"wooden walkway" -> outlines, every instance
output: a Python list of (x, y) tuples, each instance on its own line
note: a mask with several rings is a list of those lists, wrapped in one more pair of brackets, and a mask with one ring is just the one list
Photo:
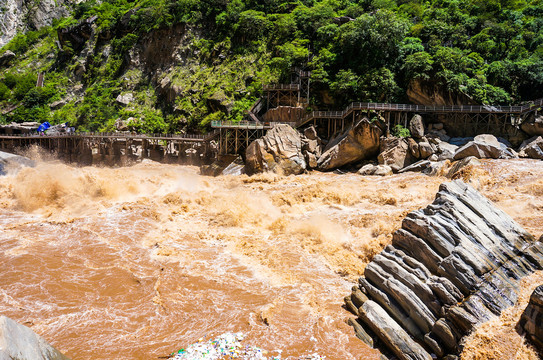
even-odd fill
[(84, 165), (103, 163), (110, 165), (124, 165), (139, 159), (149, 158), (155, 161), (186, 164), (199, 164), (214, 158), (217, 146), (212, 144), (212, 140), (218, 139), (220, 130), (215, 130), (209, 134), (204, 135), (196, 134), (185, 134), (181, 135), (169, 134), (151, 134), (145, 135), (125, 133), (103, 133), (105, 132), (39, 134), (35, 133), (27, 134), (0, 134), (0, 150), (15, 153), (31, 146), (37, 146), (53, 153), (60, 158), (69, 162), (77, 162)]
[(314, 111), (308, 114), (297, 123), (297, 128), (315, 119), (340, 119), (345, 118), (355, 111), (376, 111), (394, 113), (419, 113), (448, 114), (452, 113), (459, 114), (515, 114), (520, 115), (535, 111), (539, 108), (543, 106), (543, 98), (533, 101), (521, 106), (503, 106), (481, 105), (463, 105), (441, 106), (414, 105), (410, 104), (374, 103), (353, 102), (343, 111)]
[(185, 142), (207, 142), (217, 137), (218, 135), (218, 131), (214, 131), (209, 134), (204, 135), (198, 134), (185, 134), (181, 135), (171, 134), (133, 134), (109, 132), (88, 132), (66, 133), (47, 134), (41, 135), (37, 133), (21, 134), (0, 134), (0, 139), (9, 139), (14, 140), (21, 139), (40, 139), (44, 138), (55, 139), (60, 138), (64, 139), (68, 138), (85, 139), (91, 140), (96, 139), (104, 139), (143, 140), (171, 140)]

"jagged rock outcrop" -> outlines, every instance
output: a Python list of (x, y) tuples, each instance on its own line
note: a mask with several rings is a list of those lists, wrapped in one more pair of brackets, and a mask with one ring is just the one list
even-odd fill
[(381, 165), (386, 165), (391, 167), (394, 172), (397, 172), (401, 169), (411, 164), (416, 161), (416, 159), (409, 150), (409, 142), (406, 138), (388, 137), (389, 138), (382, 137), (380, 144), (380, 152), (378, 156), (378, 163)]
[(3, 315), (0, 318), (0, 360), (70, 360), (49, 344), (41, 337), (35, 333), (29, 328), (18, 323)]
[(402, 228), (394, 233), (392, 243), (368, 264), (358, 286), (346, 300), (346, 307), (356, 314), (363, 328), (379, 339), (387, 350), (404, 359), (430, 359), (433, 354), (439, 358), (457, 354), (462, 350), (461, 339), (480, 324), (500, 314), (502, 310), (515, 304), (518, 296), (518, 285), (521, 278), (543, 268), (543, 245), (473, 188), (458, 180), (442, 184), (433, 203), (424, 209), (415, 211), (407, 215), (402, 224)]
[(383, 132), (380, 126), (376, 123), (372, 123), (366, 118), (362, 118), (346, 129), (334, 139), (329, 142), (324, 150), (323, 154), (318, 158), (318, 169), (323, 170), (329, 170), (370, 158), (374, 156), (378, 153), (380, 144), (380, 138)]
[(485, 158), (501, 159), (512, 158), (516, 158), (517, 156), (515, 152), (506, 145), (500, 142), (495, 136), (487, 134), (477, 136), (473, 139), (457, 150), (454, 156), (454, 160), (458, 160), (470, 156), (474, 156), (480, 159)]
[(53, 20), (68, 16), (70, 7), (76, 1), (68, 0), (53, 0), (31, 1), (6, 0), (2, 2), (2, 6), (0, 6), (0, 48), (6, 44), (19, 32), (23, 32), (29, 30), (39, 29), (45, 26), (51, 25)]
[(538, 349), (543, 354), (543, 285), (541, 285), (535, 289), (530, 298), (528, 305), (522, 315), (518, 326), (523, 330), (528, 338)]
[(263, 137), (252, 142), (246, 150), (246, 172), (250, 175), (261, 172), (270, 171), (281, 173), (286, 175), (295, 174), (299, 174), (306, 169), (306, 164), (302, 150), (302, 140), (300, 134), (290, 126), (285, 124), (277, 124)]
[(520, 145), (519, 150), (519, 157), (526, 157), (536, 159), (543, 159), (543, 137), (537, 136), (527, 140)]
[(437, 148), (437, 150), (436, 154), (438, 155), (438, 159), (441, 160), (451, 160), (454, 158), (454, 154), (455, 154), (459, 147), (455, 145), (441, 140), (437, 138), (434, 138), (433, 141), (435, 144)]

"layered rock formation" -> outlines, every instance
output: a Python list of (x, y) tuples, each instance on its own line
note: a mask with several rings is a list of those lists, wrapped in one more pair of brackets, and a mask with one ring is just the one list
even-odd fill
[(539, 351), (543, 353), (543, 285), (539, 285), (532, 294), (528, 305), (523, 314), (519, 323), (520, 328), (524, 331), (531, 342), (537, 347)]
[(0, 360), (70, 360), (49, 344), (41, 337), (35, 333), (29, 328), (19, 324), (5, 316), (0, 316)]
[(424, 209), (415, 211), (407, 215), (402, 224), (402, 228), (394, 234), (392, 244), (372, 260), (350, 296), (345, 299), (346, 307), (358, 316), (355, 329), (359, 338), (379, 339), (385, 348), (401, 359), (431, 359), (433, 354), (439, 358), (461, 352), (461, 339), (479, 324), (499, 314), (504, 309), (513, 305), (516, 301), (519, 279), (543, 267), (543, 245), (538, 242), (507, 215), (471, 187), (458, 180), (442, 184), (433, 203)]

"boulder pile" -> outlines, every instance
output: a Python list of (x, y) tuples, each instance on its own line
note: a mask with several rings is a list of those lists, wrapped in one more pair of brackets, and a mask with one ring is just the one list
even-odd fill
[[(530, 129), (530, 133), (536, 135), (522, 143), (516, 152), (508, 141), (490, 134), (481, 134), (474, 137), (460, 138), (450, 138), (443, 123), (435, 122), (425, 124), (423, 117), (415, 114), (407, 125), (409, 137), (392, 136), (387, 133), (384, 121), (380, 119), (358, 118), (333, 135), (329, 141), (318, 137), (318, 128), (312, 125), (304, 129), (300, 133), (285, 124), (278, 124), (262, 138), (251, 143), (246, 152), (248, 174), (264, 171), (281, 171), (287, 174), (297, 174), (310, 169), (329, 171), (343, 167), (357, 168), (360, 175), (382, 176), (403, 172), (416, 171), (432, 176), (448, 174), (448, 168), (465, 159), (506, 159), (522, 157), (526, 158), (543, 159), (543, 137), (535, 129), (543, 122), (542, 117), (535, 118), (530, 124), (526, 124), (522, 129)], [(281, 144), (280, 135), (285, 134), (288, 145)], [(287, 158), (291, 159), (297, 165), (283, 161)]]
[(499, 315), (503, 309), (514, 305), (518, 296), (518, 285), (521, 278), (543, 268), (543, 245), (506, 214), (470, 186), (458, 180), (442, 184), (433, 203), (424, 209), (415, 211), (407, 215), (402, 224), (402, 228), (394, 233), (392, 243), (372, 260), (359, 280), (359, 285), (353, 288), (351, 295), (345, 298), (345, 307), (358, 317), (348, 322), (354, 326), (357, 336), (372, 346), (377, 343), (385, 352), (391, 353), (400, 359), (426, 359), (451, 357), (459, 354), (462, 348), (462, 338), (470, 332), (479, 324)]

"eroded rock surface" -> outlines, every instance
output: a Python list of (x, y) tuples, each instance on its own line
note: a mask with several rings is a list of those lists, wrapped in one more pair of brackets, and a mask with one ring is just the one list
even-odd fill
[(461, 351), (461, 339), (479, 324), (499, 315), (502, 310), (513, 305), (518, 297), (517, 288), (520, 279), (538, 269), (543, 269), (543, 246), (508, 216), (470, 186), (458, 180), (442, 184), (433, 203), (424, 209), (415, 211), (407, 215), (402, 224), (402, 228), (394, 233), (392, 244), (374, 258), (359, 280), (359, 285), (346, 300), (346, 307), (359, 316), (358, 320), (365, 330), (370, 330), (382, 343), (388, 351), (401, 358), (410, 359), (430, 359), (433, 354), (439, 358), (457, 354)]

